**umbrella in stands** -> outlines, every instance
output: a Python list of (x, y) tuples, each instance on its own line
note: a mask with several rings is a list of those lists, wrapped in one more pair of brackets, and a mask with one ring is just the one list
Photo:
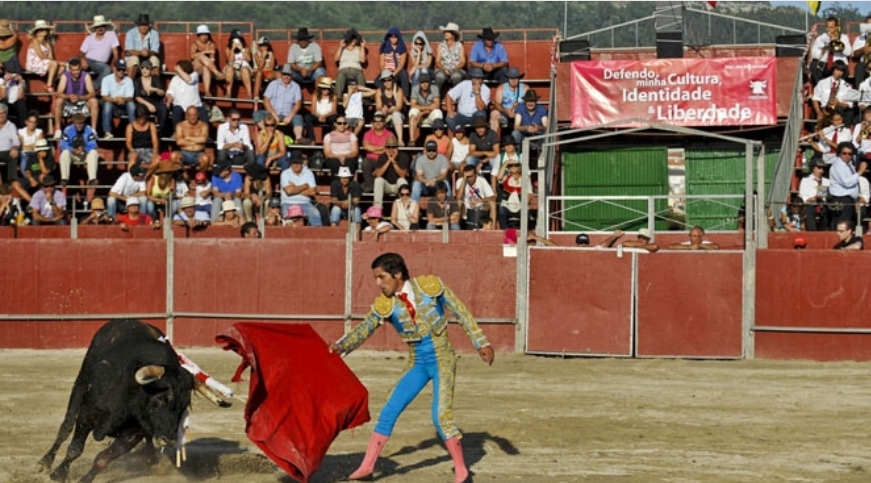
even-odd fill
[(369, 421), (367, 390), (337, 354), (330, 354), (327, 344), (308, 324), (236, 323), (216, 338), (216, 342), (239, 354), (243, 359), (232, 381), (237, 382), (245, 368), (252, 367), (248, 401), (245, 410), (247, 436), (271, 459), (292, 477), (306, 483), (320, 465), (331, 444), (342, 430), (353, 428)]

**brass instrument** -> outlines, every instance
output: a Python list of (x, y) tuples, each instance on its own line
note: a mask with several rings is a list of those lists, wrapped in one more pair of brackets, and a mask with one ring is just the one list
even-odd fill
[(862, 56), (862, 62), (865, 64), (866, 68), (871, 64), (871, 33), (865, 33), (866, 38), (865, 41), (864, 52)]
[(835, 111), (839, 101), (837, 97), (838, 91), (840, 87), (840, 81), (835, 80), (832, 85), (829, 99), (826, 104), (822, 109), (822, 114), (818, 120), (816, 130), (818, 131), (828, 124), (831, 116)]
[(829, 46), (832, 52), (843, 52), (845, 49), (845, 45), (841, 38), (842, 33), (840, 21), (837, 22), (834, 38), (830, 39), (830, 43)]
[(871, 122), (863, 122), (862, 124), (862, 128), (860, 132), (858, 137), (860, 141), (866, 139), (868, 139), (871, 134)]

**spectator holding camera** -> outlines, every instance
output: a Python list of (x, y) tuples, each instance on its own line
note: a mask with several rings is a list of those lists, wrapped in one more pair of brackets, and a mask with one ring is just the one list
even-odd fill
[(217, 147), (218, 151), (216, 160), (216, 164), (221, 164), (230, 163), (236, 166), (244, 166), (254, 162), (254, 155), (253, 148), (248, 127), (241, 124), (241, 114), (238, 109), (233, 108), (228, 111), (227, 122), (218, 126), (217, 137)]
[(225, 52), (227, 63), (224, 69), (224, 77), (226, 81), (226, 97), (231, 99), (234, 80), (235, 81), (241, 80), (249, 99), (255, 98), (252, 88), (252, 54), (240, 30), (234, 29), (230, 34)]

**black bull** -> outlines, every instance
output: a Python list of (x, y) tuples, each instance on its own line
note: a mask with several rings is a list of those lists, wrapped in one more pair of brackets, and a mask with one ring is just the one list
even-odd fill
[(91, 342), (72, 390), (66, 414), (58, 432), (55, 442), (39, 463), (41, 470), (49, 470), (60, 447), (75, 428), (65, 459), (50, 475), (53, 480), (66, 481), (71, 462), (81, 455), (88, 435), (92, 432), (95, 440), (100, 441), (107, 437), (115, 438), (109, 447), (98, 454), (91, 469), (80, 481), (89, 482), (114, 459), (130, 451), (144, 438), (151, 449), (154, 443), (161, 447), (175, 445), (181, 418), (189, 406), (195, 378), (180, 365), (177, 355), (169, 343), (162, 341), (163, 333), (155, 327), (135, 320), (114, 320), (101, 327)]

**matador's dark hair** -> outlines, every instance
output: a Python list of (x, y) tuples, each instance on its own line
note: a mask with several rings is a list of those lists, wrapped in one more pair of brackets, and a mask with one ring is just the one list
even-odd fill
[(400, 254), (388, 252), (380, 255), (372, 262), (371, 269), (381, 268), (384, 271), (392, 275), (401, 274), (404, 281), (410, 279), (408, 270), (404, 260)]

